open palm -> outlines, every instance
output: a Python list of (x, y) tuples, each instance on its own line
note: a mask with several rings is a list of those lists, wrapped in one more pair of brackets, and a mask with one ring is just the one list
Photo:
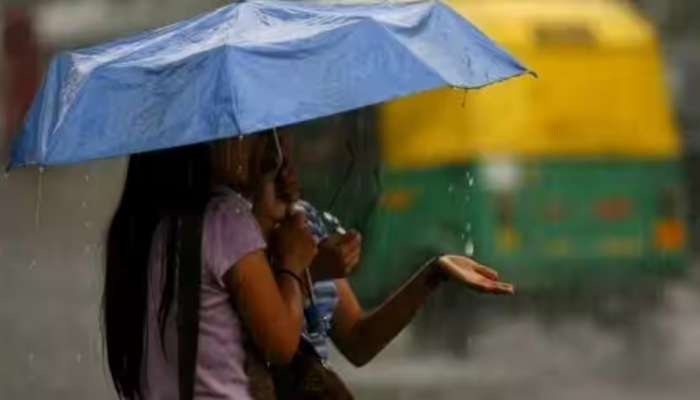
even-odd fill
[(497, 272), (465, 256), (453, 255), (440, 256), (436, 262), (436, 266), (446, 273), (449, 278), (463, 282), (473, 289), (481, 292), (495, 294), (514, 294), (514, 288), (512, 284), (506, 283), (499, 281), (499, 276)]

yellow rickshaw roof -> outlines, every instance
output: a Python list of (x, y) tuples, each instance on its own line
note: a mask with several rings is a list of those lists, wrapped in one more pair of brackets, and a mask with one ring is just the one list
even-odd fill
[(678, 156), (679, 148), (655, 32), (652, 26), (626, 2), (596, 0), (582, 1), (548, 0), (453, 0), (447, 2), (540, 75), (538, 79), (520, 78), (475, 91), (447, 89), (404, 98), (380, 107), (379, 122), (383, 156), (389, 165), (400, 167), (425, 166), (464, 162), (477, 158), (495, 156), (538, 157), (557, 157), (561, 156), (666, 158)]

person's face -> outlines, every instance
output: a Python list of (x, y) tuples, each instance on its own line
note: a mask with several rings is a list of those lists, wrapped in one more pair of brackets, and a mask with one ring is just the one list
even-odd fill
[(241, 139), (232, 139), (216, 143), (212, 149), (212, 161), (217, 183), (231, 185), (244, 195), (253, 201), (256, 216), (267, 220), (278, 221), (286, 216), (289, 205), (299, 198), (299, 186), (297, 176), (289, 159), (290, 145), (286, 135), (279, 134), (279, 147), (272, 134), (265, 135), (255, 135)]

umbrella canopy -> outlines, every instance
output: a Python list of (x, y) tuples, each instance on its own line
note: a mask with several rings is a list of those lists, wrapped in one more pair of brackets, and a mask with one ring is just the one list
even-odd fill
[(340, 5), (276, 1), (248, 1), (227, 6), (207, 14), (128, 38), (81, 50), (62, 53), (52, 61), (41, 89), (35, 99), (12, 149), (10, 166), (34, 164), (53, 165), (173, 147), (240, 135), (320, 117), (385, 101), (400, 96), (447, 85), (462, 88), (476, 88), (527, 72), (525, 68), (471, 24), (443, 3), (432, 1), (400, 4)]

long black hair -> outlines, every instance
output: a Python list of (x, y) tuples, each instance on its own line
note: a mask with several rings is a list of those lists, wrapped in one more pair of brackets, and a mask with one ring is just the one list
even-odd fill
[[(153, 234), (160, 221), (182, 215), (203, 212), (210, 193), (210, 160), (208, 145), (193, 145), (174, 149), (138, 154), (130, 158), (123, 194), (108, 231), (106, 251), (106, 269), (103, 296), (103, 333), (107, 351), (108, 364), (114, 385), (121, 399), (142, 399), (141, 382), (147, 315), (149, 261)], [(164, 325), (173, 300), (174, 288), (175, 243), (173, 231), (169, 231), (165, 249), (165, 282), (158, 319), (162, 337)]]

